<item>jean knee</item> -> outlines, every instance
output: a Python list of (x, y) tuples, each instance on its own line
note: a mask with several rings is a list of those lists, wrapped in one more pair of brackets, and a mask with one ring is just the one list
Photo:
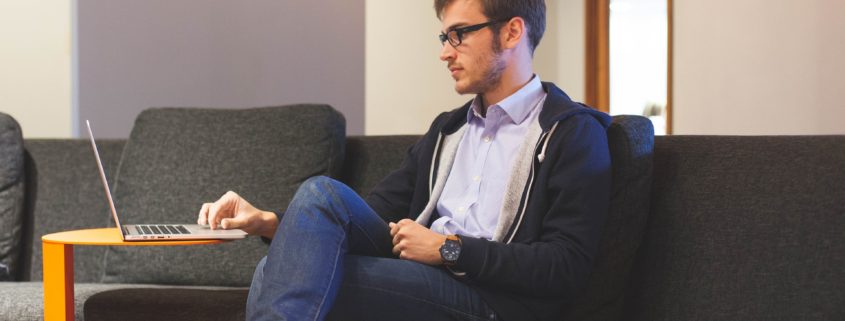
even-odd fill
[(350, 187), (339, 181), (326, 176), (312, 176), (302, 183), (297, 191), (297, 196), (315, 196), (319, 199), (336, 199), (351, 194), (358, 195)]
[[(339, 215), (338, 218), (342, 221), (347, 221), (346, 215), (339, 209), (346, 208), (343, 204), (348, 196), (353, 194), (358, 195), (344, 184), (334, 179), (324, 176), (314, 176), (305, 180), (300, 186), (291, 202), (286, 212), (285, 216), (302, 214), (313, 215), (317, 212), (323, 212), (322, 209), (332, 209), (334, 210), (324, 211), (328, 214)], [(320, 209), (320, 211), (314, 211), (314, 209)]]
[(328, 185), (333, 185), (337, 183), (337, 181), (336, 180), (326, 176), (320, 175), (316, 176), (314, 176), (310, 177), (303, 182), (301, 186), (311, 186), (324, 187)]
[(297, 193), (304, 193), (324, 195), (334, 190), (341, 183), (329, 177), (325, 176), (312, 176), (304, 181), (299, 187)]

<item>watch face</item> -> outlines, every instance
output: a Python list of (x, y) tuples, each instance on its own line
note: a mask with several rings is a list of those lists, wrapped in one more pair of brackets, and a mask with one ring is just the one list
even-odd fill
[(461, 250), (460, 244), (456, 241), (452, 240), (446, 240), (446, 242), (441, 246), (440, 251), (441, 256), (445, 262), (453, 263), (456, 262), (460, 254)]

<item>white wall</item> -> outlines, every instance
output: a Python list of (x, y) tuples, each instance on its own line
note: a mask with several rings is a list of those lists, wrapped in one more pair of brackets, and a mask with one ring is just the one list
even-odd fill
[[(545, 81), (553, 81), (574, 100), (583, 101), (585, 94), (585, 10), (585, 0), (553, 0), (547, 2), (547, 30), (543, 40), (535, 53), (535, 69)], [(550, 60), (556, 60), (556, 69), (550, 68), (546, 69), (544, 63)]]
[[(457, 95), (454, 90), (454, 82), (444, 64), (438, 59), (441, 46), (437, 37), (442, 27), (433, 9), (433, 1), (366, 0), (366, 96), (366, 135), (415, 134), (423, 133), (437, 114), (458, 107), (474, 97)], [(555, 82), (576, 100), (582, 99), (584, 88), (584, 37), (583, 0), (547, 1), (547, 31), (535, 54), (535, 71), (545, 81)]]
[(754, 0), (743, 1), (723, 0), (675, 0), (674, 69), (674, 134), (845, 134), (845, 24), (845, 1), (835, 0), (774, 1)]
[(0, 111), (9, 114), (19, 121), (25, 138), (55, 137), (71, 137), (71, 1), (37, 0), (0, 0)]
[(241, 1), (217, 0), (78, 0), (79, 104), (79, 122), (91, 118), (98, 137), (127, 137), (137, 113), (148, 107), (218, 107), (239, 108), (301, 103), (328, 103), (345, 114), (348, 134), (362, 134), (364, 130), (364, 0), (263, 0)]
[(441, 47), (437, 36), (442, 28), (435, 14), (432, 1), (367, 0), (365, 11), (365, 31), (366, 35), (365, 58), (365, 104), (366, 108), (365, 131), (366, 135), (418, 134), (424, 132), (437, 114), (457, 107), (469, 100), (470, 96), (462, 97), (455, 93), (452, 79), (444, 63), (438, 59)]

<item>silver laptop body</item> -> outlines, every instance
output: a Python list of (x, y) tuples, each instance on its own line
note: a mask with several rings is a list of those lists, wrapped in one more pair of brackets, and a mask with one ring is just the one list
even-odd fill
[(94, 138), (89, 121), (85, 120), (88, 128), (89, 135), (94, 152), (100, 176), (109, 204), (113, 219), (121, 232), (124, 241), (144, 241), (167, 240), (186, 240), (209, 239), (239, 239), (247, 237), (247, 233), (242, 230), (237, 229), (225, 230), (211, 230), (208, 226), (193, 224), (147, 224), (121, 225), (116, 210), (99, 154)]

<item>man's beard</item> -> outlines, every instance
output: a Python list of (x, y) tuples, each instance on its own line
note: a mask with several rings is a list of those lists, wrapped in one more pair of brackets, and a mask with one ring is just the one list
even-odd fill
[(500, 40), (498, 36), (495, 36), (491, 46), (492, 55), (489, 57), (489, 64), (487, 69), (485, 69), (478, 82), (469, 86), (462, 94), (469, 93), (480, 94), (489, 91), (498, 86), (501, 81), (502, 76), (506, 67), (506, 63), (502, 55), (503, 49), (502, 51)]

